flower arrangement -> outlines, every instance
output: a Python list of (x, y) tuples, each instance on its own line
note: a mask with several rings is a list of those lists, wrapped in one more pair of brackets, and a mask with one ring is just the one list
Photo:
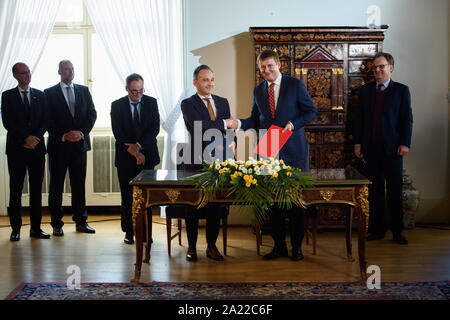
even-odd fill
[(222, 162), (217, 158), (212, 164), (204, 164), (204, 172), (187, 178), (194, 181), (197, 188), (204, 188), (211, 199), (214, 199), (217, 191), (227, 190), (227, 196), (234, 196), (233, 205), (244, 205), (244, 211), (252, 207), (255, 209), (255, 218), (261, 220), (265, 218), (267, 214), (267, 210), (276, 203), (282, 209), (290, 209), (293, 205), (303, 206), (300, 201), (300, 192), (302, 188), (312, 187), (316, 179), (308, 173), (285, 164), (283, 160), (276, 160), (272, 158), (268, 160), (263, 159), (257, 160), (250, 158), (246, 161), (229, 159)]

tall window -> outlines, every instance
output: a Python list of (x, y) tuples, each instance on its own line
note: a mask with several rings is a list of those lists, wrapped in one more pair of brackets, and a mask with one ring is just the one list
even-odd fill
[(98, 130), (110, 128), (110, 110), (111, 102), (125, 95), (124, 80), (119, 79), (106, 53), (101, 40), (97, 35), (88, 15), (87, 11), (82, 0), (63, 0), (56, 21), (53, 32), (48, 41), (40, 61), (33, 75), (33, 86), (42, 90), (59, 83), (58, 66), (59, 61), (67, 59), (73, 63), (75, 71), (74, 82), (88, 86), (92, 95), (97, 112), (97, 120), (94, 127)]

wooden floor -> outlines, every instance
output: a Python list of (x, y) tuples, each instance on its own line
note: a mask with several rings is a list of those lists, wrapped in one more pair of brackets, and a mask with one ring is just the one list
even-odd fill
[[(187, 245), (186, 235), (183, 229), (183, 247), (179, 246), (175, 239), (172, 243), (172, 256), (168, 257), (167, 250), (165, 221), (158, 217), (153, 221), (154, 239), (151, 254), (151, 265), (143, 264), (141, 281), (212, 281), (216, 282), (263, 281), (322, 281), (326, 282), (351, 281), (360, 281), (358, 260), (352, 263), (346, 260), (344, 232), (336, 231), (319, 233), (318, 238), (317, 256), (312, 255), (312, 247), (304, 241), (303, 250), (306, 259), (296, 263), (287, 258), (282, 258), (272, 261), (264, 261), (256, 253), (255, 237), (251, 232), (249, 227), (228, 227), (228, 254), (223, 262), (217, 262), (206, 258), (205, 253), (206, 246), (204, 229), (199, 230), (198, 250), (199, 260), (195, 263), (190, 263), (185, 260)], [(10, 242), (10, 230), (8, 217), (0, 216), (0, 299), (6, 297), (20, 282), (53, 282), (66, 283), (68, 276), (66, 270), (71, 265), (78, 265), (81, 270), (81, 282), (129, 282), (134, 273), (135, 247), (123, 243), (123, 234), (120, 228), (120, 215), (90, 215), (88, 223), (96, 229), (96, 234), (83, 234), (75, 232), (75, 227), (70, 218), (65, 218), (64, 237), (53, 237), (49, 240), (29, 239), (29, 225), (23, 225), (20, 242)], [(420, 227), (404, 232), (411, 244), (403, 246), (390, 242), (390, 233), (385, 240), (366, 243), (366, 254), (368, 265), (378, 265), (381, 269), (381, 281), (394, 281), (445, 280), (450, 278), (450, 230)], [(266, 234), (263, 238), (262, 255), (271, 251), (272, 239)], [(52, 229), (48, 222), (50, 218), (46, 215), (43, 219), (42, 229), (50, 234)], [(353, 250), (357, 259), (357, 241), (355, 233), (353, 239)], [(220, 234), (217, 245), (222, 253), (222, 239)], [(28, 223), (28, 218), (24, 216), (24, 223)]]

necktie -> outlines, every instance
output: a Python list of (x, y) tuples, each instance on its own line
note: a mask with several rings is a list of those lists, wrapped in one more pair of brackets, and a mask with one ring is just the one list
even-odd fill
[(22, 91), (23, 95), (23, 102), (27, 111), (28, 112), (29, 112), (31, 108), (30, 109), (30, 104), (28, 98), (28, 91)]
[(73, 93), (70, 87), (68, 85), (66, 88), (67, 92), (68, 102), (70, 112), (72, 116), (73, 118), (75, 114), (74, 99)]
[(131, 103), (133, 106), (133, 125), (135, 133), (137, 138), (140, 138), (142, 134), (140, 119), (138, 109), (139, 102), (135, 103)]
[(269, 89), (269, 101), (270, 109), (273, 119), (275, 116), (275, 106), (274, 89), (275, 83), (271, 83)]
[(138, 109), (138, 104), (140, 103), (132, 103), (133, 107), (133, 122), (134, 122), (138, 125), (140, 125), (140, 121)]
[(384, 87), (384, 84), (378, 84), (377, 87), (378, 91), (382, 91)]
[(210, 117), (210, 119), (214, 121), (215, 119), (216, 121), (216, 118), (210, 101), (209, 98), (205, 98), (203, 99), (207, 102), (207, 106)]

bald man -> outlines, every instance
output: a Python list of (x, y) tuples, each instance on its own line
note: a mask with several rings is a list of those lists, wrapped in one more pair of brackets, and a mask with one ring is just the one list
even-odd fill
[(8, 211), (12, 231), (10, 241), (19, 241), (22, 223), (21, 210), (21, 199), (25, 176), (27, 171), (29, 179), (30, 231), (30, 237), (43, 239), (47, 239), (51, 236), (40, 229), (42, 213), (42, 207), (41, 202), (46, 150), (43, 137), (48, 127), (48, 114), (45, 96), (43, 92), (30, 87), (31, 77), (31, 72), (26, 64), (20, 62), (13, 65), (12, 72), (18, 83), (17, 87), (3, 92), (1, 103), (3, 124), (7, 132), (6, 150), (10, 180), (10, 195)]
[(93, 101), (88, 87), (73, 83), (74, 75), (74, 65), (68, 60), (62, 60), (59, 64), (58, 73), (61, 79), (60, 83), (44, 91), (46, 96), (50, 112), (50, 119), (48, 145), (50, 176), (49, 205), (51, 216), (51, 224), (53, 228), (53, 236), (63, 236), (63, 223), (62, 196), (66, 172), (69, 171), (70, 182), (72, 197), (72, 220), (76, 223), (76, 232), (95, 233), (94, 229), (87, 224), (88, 215), (86, 210), (85, 187), (87, 160), (87, 151), (91, 149), (90, 138), (89, 134), (93, 127), (97, 116)]

